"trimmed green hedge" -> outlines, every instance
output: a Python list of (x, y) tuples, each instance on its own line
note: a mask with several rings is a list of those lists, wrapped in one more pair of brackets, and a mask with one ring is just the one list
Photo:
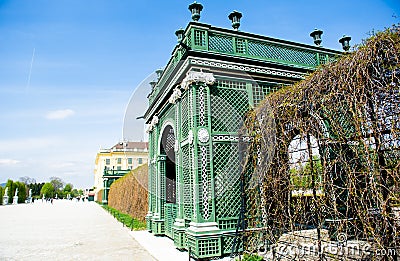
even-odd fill
[(119, 211), (106, 205), (102, 205), (103, 208), (107, 211), (115, 218), (125, 226), (131, 229), (132, 230), (145, 230), (146, 228), (146, 223), (138, 220), (134, 218), (127, 214), (122, 213)]

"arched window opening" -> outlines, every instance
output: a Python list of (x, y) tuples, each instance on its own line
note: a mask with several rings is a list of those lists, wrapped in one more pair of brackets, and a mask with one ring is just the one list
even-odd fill
[(165, 169), (165, 203), (176, 203), (176, 177), (175, 154), (175, 149), (174, 151), (175, 143), (175, 134), (174, 129), (169, 124), (164, 130), (162, 135), (161, 146), (160, 150), (161, 154), (166, 156)]
[(312, 193), (313, 188), (315, 188), (319, 194), (322, 193), (322, 167), (318, 143), (317, 139), (313, 136), (308, 134), (297, 134), (290, 143), (288, 150), (290, 177), (290, 183), (293, 197), (298, 194), (303, 194), (307, 195)]

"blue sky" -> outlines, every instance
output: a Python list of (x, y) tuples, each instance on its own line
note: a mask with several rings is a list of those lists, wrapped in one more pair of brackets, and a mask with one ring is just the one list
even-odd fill
[[(175, 30), (186, 25), (191, 20), (187, 6), (193, 1), (74, 0), (0, 0), (0, 184), (9, 178), (17, 180), (22, 176), (30, 176), (39, 181), (48, 181), (49, 177), (57, 176), (79, 188), (93, 187), (93, 173), (95, 156), (100, 147), (107, 148), (121, 140), (125, 110), (131, 99), (130, 107), (143, 101), (143, 95), (132, 95), (141, 82), (156, 69), (165, 66), (176, 43)], [(382, 29), (400, 21), (400, 3), (396, 1), (342, 1), (266, 1), (258, 0), (246, 1), (233, 0), (215, 1), (200, 1), (204, 6), (200, 21), (217, 26), (231, 28), (227, 16), (233, 9), (244, 13), (240, 30), (304, 43), (313, 44), (309, 34), (315, 27), (324, 30), (322, 46), (340, 50), (339, 38), (344, 34), (352, 36), (351, 45), (359, 43), (368, 36), (368, 32)], [(139, 121), (130, 138), (138, 140), (142, 139), (143, 122)]]

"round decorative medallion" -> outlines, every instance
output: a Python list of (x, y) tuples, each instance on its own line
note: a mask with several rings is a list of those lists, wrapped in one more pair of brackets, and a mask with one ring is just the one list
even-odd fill
[(202, 128), (198, 130), (198, 138), (200, 142), (205, 143), (209, 141), (209, 134), (207, 130), (208, 129)]
[(188, 136), (188, 140), (189, 144), (192, 144), (193, 142), (194, 136), (193, 135), (193, 131), (191, 130), (189, 130)]

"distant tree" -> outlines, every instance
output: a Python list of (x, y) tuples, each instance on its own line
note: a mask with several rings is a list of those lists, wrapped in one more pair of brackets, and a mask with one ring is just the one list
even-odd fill
[(35, 196), (35, 185), (37, 185), (37, 183), (35, 183), (31, 184), (33, 183), (27, 185), (28, 187), (28, 192), (31, 188), (32, 196)]
[(29, 176), (23, 176), (25, 177), (21, 177), (20, 176), (19, 181), (28, 185), (31, 184), (36, 183), (36, 180), (33, 178), (27, 177)]
[(64, 188), (63, 191), (69, 193), (72, 191), (73, 187), (74, 186), (70, 183), (67, 183)]
[[(12, 198), (14, 195), (15, 187), (13, 183), (14, 183), (13, 180), (9, 179), (6, 184), (6, 188), (8, 188), (8, 192), (9, 201), (10, 203), (10, 199), (12, 203)], [(13, 190), (14, 188), (14, 192)]]
[(41, 197), (43, 194), (46, 198), (50, 198), (54, 197), (55, 190), (52, 184), (52, 183), (49, 182), (44, 184), (41, 190)]
[(41, 182), (43, 183), (38, 184), (37, 190), (38, 192), (39, 197), (41, 194), (41, 190), (42, 188), (45, 184), (45, 182)]
[(61, 190), (64, 186), (65, 183), (61, 178), (57, 177), (50, 177), (50, 183), (54, 186), (52, 187), (56, 190), (55, 191)]
[(5, 187), (4, 189), (1, 185), (0, 188), (0, 205), (4, 204), (3, 203), (3, 199), (4, 193)]
[[(25, 183), (17, 181), (18, 182), (14, 182), (15, 186), (15, 188), (18, 188), (18, 195), (17, 193), (18, 199), (18, 203), (24, 203), (27, 197), (27, 187)], [(14, 193), (15, 195), (15, 190)]]
[(77, 189), (73, 189), (71, 192), (71, 197), (75, 197), (79, 196), (79, 193)]
[(41, 193), (41, 189), (45, 183), (44, 182), (42, 183), (34, 183), (28, 184), (28, 192), (30, 188), (31, 190), (32, 188), (32, 196), (34, 196), (39, 197)]
[(296, 189), (311, 189), (312, 187), (312, 180), (315, 175), (316, 180), (315, 178), (314, 183), (317, 188), (321, 186), (322, 186), (322, 166), (321, 161), (319, 157), (314, 155), (313, 158), (313, 168), (312, 170), (309, 160), (305, 165), (299, 164), (297, 167), (290, 169), (290, 175), (291, 183), (294, 187)]
[[(8, 188), (8, 191), (9, 203), (11, 203), (13, 202), (13, 198), (15, 194), (17, 187), (18, 189), (18, 195), (17, 193), (18, 199), (18, 203), (24, 203), (26, 199), (27, 187), (24, 183), (18, 181), (14, 182), (13, 180), (9, 179), (6, 184), (6, 188)], [(1, 197), (5, 196), (2, 193)]]

